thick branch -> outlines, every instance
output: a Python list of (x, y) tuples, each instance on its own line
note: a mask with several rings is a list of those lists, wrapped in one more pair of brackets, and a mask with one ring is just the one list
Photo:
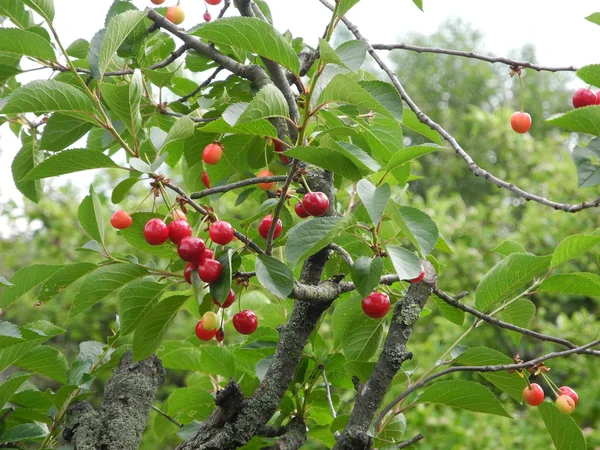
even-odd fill
[(372, 44), (374, 50), (393, 50), (398, 49), (411, 51), (419, 53), (430, 53), (443, 54), (467, 58), (480, 60), (492, 63), (499, 63), (507, 65), (513, 68), (529, 68), (536, 71), (563, 72), (561, 71), (574, 72), (578, 70), (575, 66), (555, 67), (538, 65), (525, 61), (512, 60), (504, 57), (495, 57), (478, 54), (471, 52), (448, 49), (410, 45), (408, 44), (399, 43), (397, 44)]
[(277, 182), (285, 181), (288, 177), (280, 174), (279, 176), (257, 177), (243, 180), (226, 185), (218, 186), (211, 188), (209, 188), (199, 192), (195, 192), (190, 194), (190, 199), (198, 199), (214, 194), (219, 193), (223, 193), (243, 187), (252, 185), (260, 183)]
[(286, 427), (286, 431), (277, 441), (273, 446), (263, 448), (262, 450), (298, 450), (304, 443), (306, 441), (307, 433), (306, 425), (302, 417), (297, 416), (292, 419), (290, 423)]
[(369, 450), (372, 445), (372, 439), (368, 432), (372, 420), (402, 363), (413, 356), (406, 349), (407, 343), (424, 306), (431, 293), (432, 287), (437, 283), (437, 277), (433, 265), (425, 260), (421, 262), (426, 275), (423, 282), (412, 284), (404, 298), (396, 304), (384, 348), (370, 377), (360, 390), (348, 422), (336, 445), (333, 450)]

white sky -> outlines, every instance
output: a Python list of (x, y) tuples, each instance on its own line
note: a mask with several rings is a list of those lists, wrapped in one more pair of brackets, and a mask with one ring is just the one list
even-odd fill
[[(584, 19), (587, 15), (600, 10), (600, 2), (592, 0), (580, 0), (567, 2), (563, 0), (530, 1), (518, 0), (486, 1), (464, 0), (424, 0), (425, 12), (418, 10), (411, 0), (363, 0), (347, 14), (372, 43), (406, 42), (400, 37), (412, 31), (430, 34), (437, 30), (440, 23), (453, 16), (460, 17), (484, 33), (483, 44), (487, 50), (500, 57), (526, 43), (534, 43), (539, 57), (538, 63), (546, 65), (571, 65), (580, 66), (598, 62), (594, 45), (600, 36), (600, 28)], [(56, 11), (55, 25), (64, 44), (68, 45), (77, 38), (83, 38), (89, 41), (96, 31), (103, 27), (104, 19), (112, 0), (54, 0)], [(329, 12), (316, 0), (270, 0), (270, 4), (276, 27), (282, 32), (289, 28), (295, 36), (302, 35), (309, 44), (314, 45), (329, 19)], [(13, 185), (10, 169), (12, 160), (19, 149), (19, 142), (5, 124), (0, 128), (0, 179), (5, 180), (0, 186), (0, 202), (12, 199), (21, 204), (21, 195)], [(181, 0), (181, 5), (187, 13), (187, 20), (181, 25), (190, 27), (201, 21), (201, 17), (204, 12), (204, 2), (200, 0)], [(61, 180), (70, 179), (85, 187), (90, 179), (89, 174), (64, 176)], [(151, 5), (149, 0), (134, 0), (134, 4), (141, 9)], [(214, 18), (220, 9), (212, 6), (210, 10)], [(163, 6), (175, 4), (177, 0), (167, 0)], [(0, 217), (0, 231), (3, 225)]]

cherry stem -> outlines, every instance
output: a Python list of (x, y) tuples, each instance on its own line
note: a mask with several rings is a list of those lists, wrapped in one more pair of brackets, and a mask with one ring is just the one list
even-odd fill
[(308, 192), (312, 192), (312, 191), (309, 186), (303, 174), (300, 174), (304, 186)]
[(542, 372), (542, 375), (544, 379), (551, 389), (554, 395), (557, 397), (560, 395), (560, 390), (546, 374)]
[(137, 204), (129, 213), (129, 214), (133, 214), (153, 193), (153, 192), (151, 189), (149, 192), (140, 203)]
[(523, 90), (523, 88), (521, 74), (518, 74), (520, 90), (520, 108), (521, 112), (524, 112)]

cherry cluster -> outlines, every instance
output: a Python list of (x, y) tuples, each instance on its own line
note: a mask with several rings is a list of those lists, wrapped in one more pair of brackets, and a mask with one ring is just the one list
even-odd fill
[[(562, 413), (568, 415), (572, 414), (578, 402), (578, 394), (571, 388), (567, 386), (562, 386), (556, 392), (553, 388), (553, 392), (557, 397), (555, 403), (558, 410)], [(536, 383), (531, 383), (524, 389), (522, 395), (526, 403), (532, 406), (538, 406), (543, 402), (545, 395), (541, 386)]]
[[(387, 294), (375, 291), (362, 300), (362, 308), (365, 314), (370, 317), (376, 319), (382, 318), (388, 313), (390, 306), (390, 300)], [(404, 280), (412, 284), (420, 282), (425, 278), (425, 272), (422, 267), (418, 277), (408, 280)]]
[[(168, 8), (166, 15), (166, 18), (173, 23), (177, 25), (181, 24), (185, 19), (185, 12), (179, 5), (175, 5)], [(207, 8), (203, 16), (204, 22), (211, 22), (212, 17)], [(205, 0), (206, 5), (216, 5), (220, 4), (223, 0)], [(155, 5), (159, 5), (163, 4), (166, 0), (150, 0)]]

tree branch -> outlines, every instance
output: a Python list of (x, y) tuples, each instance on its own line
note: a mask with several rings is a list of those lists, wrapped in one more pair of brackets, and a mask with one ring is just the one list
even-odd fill
[(408, 447), (424, 438), (423, 434), (419, 433), (410, 439), (405, 441), (400, 444), (397, 448), (400, 449)]
[(273, 446), (265, 447), (261, 450), (296, 450), (300, 448), (306, 440), (307, 434), (306, 424), (301, 416), (295, 416), (286, 427), (286, 431), (277, 441)]
[(330, 249), (338, 253), (339, 253), (349, 266), (353, 266), (354, 263), (352, 257), (344, 248), (337, 244), (333, 243), (332, 243), (328, 245)]
[(296, 170), (298, 166), (299, 161), (297, 159), (293, 159), (283, 186), (282, 185), (281, 191), (280, 198), (272, 218), (272, 222), (267, 234), (266, 247), (265, 251), (267, 255), (271, 255), (273, 247), (273, 243), (275, 230), (280, 216), (286, 200), (287, 192), (292, 181), (296, 174)]
[[(558, 203), (528, 192), (514, 185), (495, 176), (489, 172), (479, 167), (465, 150), (460, 145), (453, 136), (440, 125), (423, 113), (407, 93), (400, 82), (396, 74), (379, 56), (373, 47), (368, 41), (360, 32), (356, 26), (345, 17), (341, 19), (347, 27), (354, 35), (357, 39), (366, 43), (368, 52), (379, 66), (388, 76), (398, 91), (402, 99), (418, 117), (420, 121), (439, 133), (450, 145), (454, 150), (467, 164), (470, 170), (475, 176), (482, 177), (497, 186), (505, 189), (529, 201), (534, 201), (543, 205), (554, 209), (572, 213), (578, 212), (590, 208), (595, 208), (600, 206), (600, 197), (593, 200), (576, 204)], [(318, 0), (323, 4), (333, 11), (333, 6), (326, 0)]]
[(480, 60), (492, 63), (499, 63), (507, 65), (513, 68), (529, 68), (536, 71), (563, 72), (574, 72), (579, 69), (573, 66), (554, 67), (538, 65), (525, 61), (518, 61), (503, 57), (495, 57), (478, 54), (471, 52), (431, 47), (426, 47), (400, 43), (396, 44), (372, 44), (374, 50), (393, 50), (398, 49), (411, 51), (419, 53), (430, 53), (443, 54), (467, 58)]
[(215, 70), (208, 78), (201, 83), (198, 87), (188, 94), (174, 101), (183, 103), (200, 92), (204, 88), (210, 84), (223, 69), (223, 67), (219, 65)]
[(406, 351), (406, 347), (414, 326), (420, 317), (421, 311), (430, 295), (438, 279), (433, 266), (428, 260), (422, 260), (422, 266), (425, 271), (425, 277), (423, 282), (412, 284), (404, 298), (396, 303), (389, 330), (384, 346), (371, 375), (367, 381), (360, 389), (353, 409), (347, 424), (333, 450), (369, 450), (372, 445), (372, 438), (368, 433), (371, 422), (402, 363), (411, 358), (412, 354)]
[(206, 189), (202, 191), (198, 192), (191, 193), (189, 197), (192, 199), (200, 199), (204, 197), (218, 193), (223, 193), (231, 191), (239, 188), (256, 184), (260, 183), (277, 182), (285, 181), (288, 177), (280, 174), (279, 176), (257, 177), (243, 180), (229, 184)]

